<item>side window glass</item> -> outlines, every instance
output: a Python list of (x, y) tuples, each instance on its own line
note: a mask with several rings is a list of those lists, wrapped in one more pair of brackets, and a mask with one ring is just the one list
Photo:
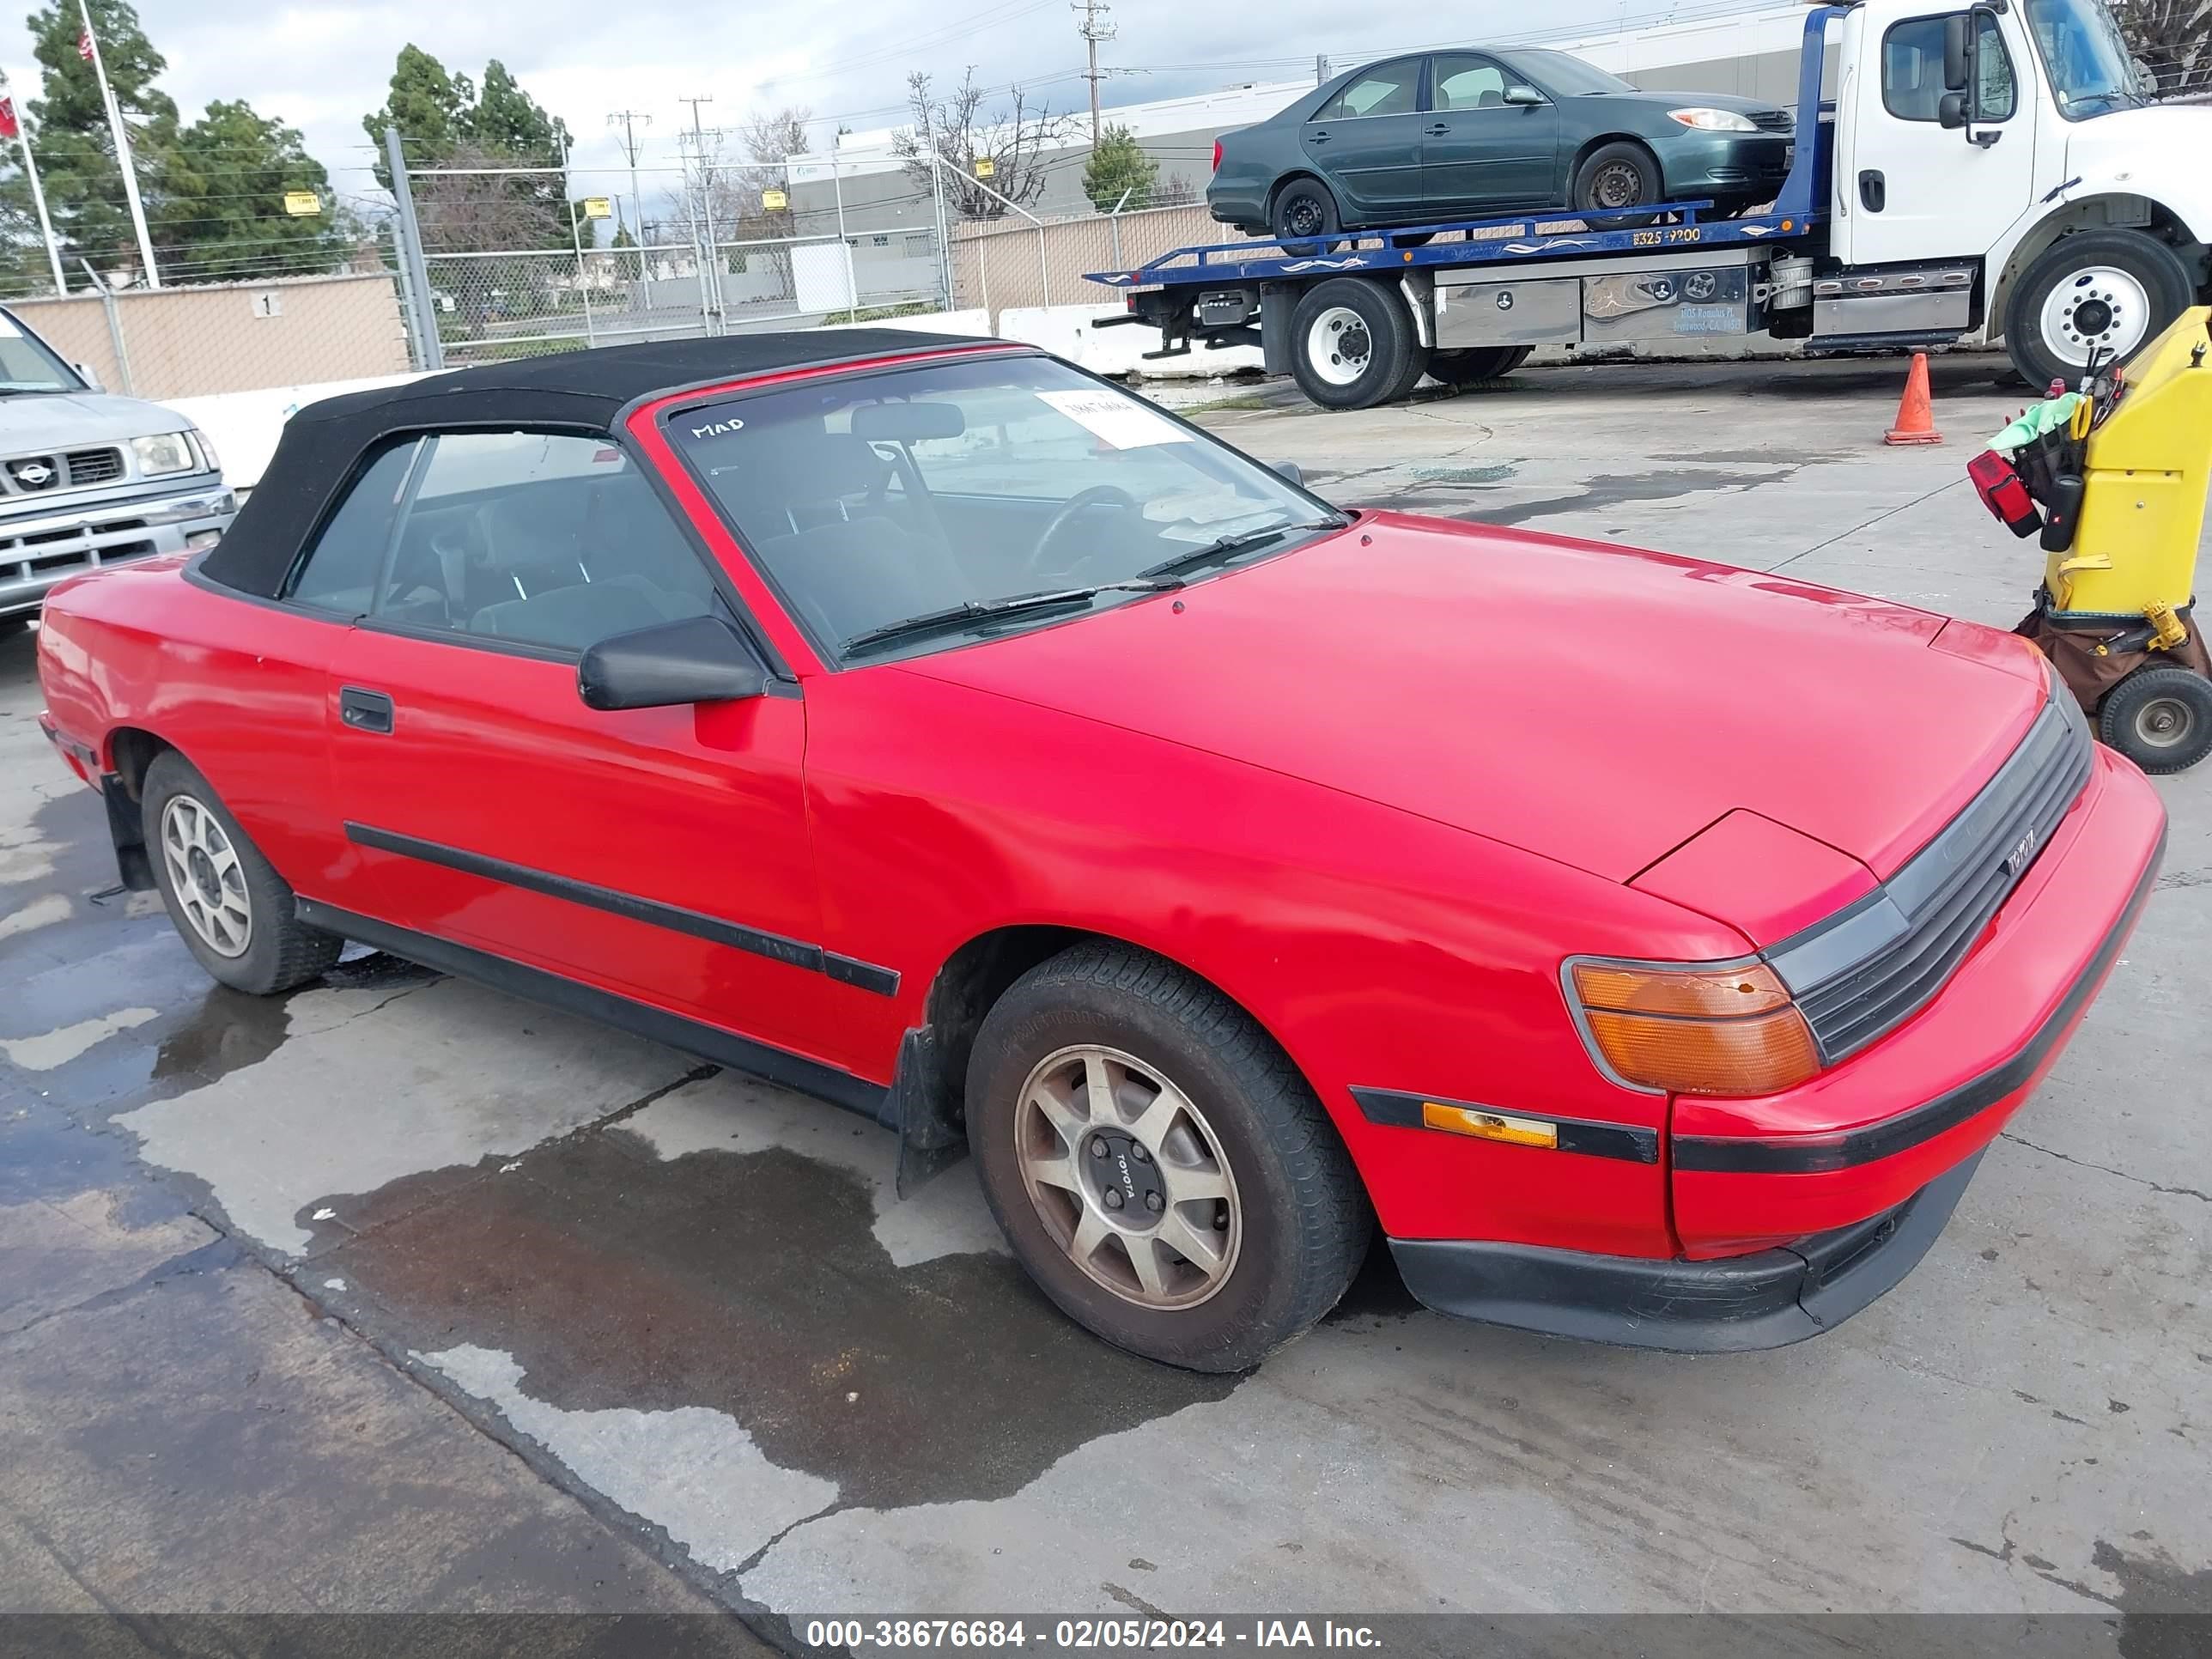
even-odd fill
[(2015, 94), (2013, 67), (1996, 19), (1984, 15), (1979, 18), (1977, 55), (1979, 76), (1977, 106), (1977, 119), (1994, 123), (2008, 120), (2015, 111)]
[(579, 653), (603, 638), (713, 610), (714, 589), (708, 571), (651, 487), (621, 450), (603, 437), (514, 431), (451, 433), (432, 437), (419, 480), (407, 506), (374, 615), (393, 623)]
[(1440, 112), (1504, 107), (1506, 78), (1501, 67), (1490, 59), (1462, 55), (1443, 55), (1436, 58), (1433, 107)]
[[(1944, 89), (1944, 16), (1939, 15), (1910, 20), (1893, 25), (1884, 37), (1881, 61), (1884, 106), (1892, 116), (1903, 120), (1937, 122)], [(2015, 108), (2014, 77), (2002, 33), (1993, 18), (1984, 15), (1979, 19), (1977, 57), (1979, 73), (1975, 120), (1998, 123), (2010, 118)]]
[(410, 440), (384, 449), (361, 473), (314, 540), (293, 576), (287, 597), (301, 605), (352, 617), (370, 612), (417, 446)]
[(1411, 58), (1384, 64), (1358, 77), (1320, 110), (1314, 120), (1340, 119), (1365, 116), (1413, 113), (1416, 111), (1420, 59)]

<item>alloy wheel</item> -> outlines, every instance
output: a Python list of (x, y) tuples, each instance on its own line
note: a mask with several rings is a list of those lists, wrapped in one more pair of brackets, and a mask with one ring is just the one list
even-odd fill
[(1026, 1194), (1052, 1239), (1088, 1277), (1127, 1302), (1150, 1309), (1186, 1309), (1207, 1300), (1224, 1285), (1235, 1267), (1243, 1231), (1237, 1185), (1219, 1139), (1196, 1104), (1158, 1070), (1123, 1052), (1097, 1045), (1077, 1045), (1050, 1054), (1032, 1068), (1014, 1115), (1015, 1149)]
[(177, 906), (187, 925), (210, 950), (228, 959), (244, 955), (252, 942), (253, 918), (243, 868), (237, 850), (208, 806), (189, 793), (173, 795), (162, 808), (160, 837), (162, 854)]

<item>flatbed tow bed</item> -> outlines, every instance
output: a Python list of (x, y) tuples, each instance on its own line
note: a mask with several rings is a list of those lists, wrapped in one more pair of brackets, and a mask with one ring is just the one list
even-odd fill
[[(2004, 332), (2018, 367), (2036, 384), (2071, 369), (2093, 346), (2124, 358), (2208, 283), (2205, 238), (2185, 216), (2139, 196), (2094, 194), (2080, 173), (2045, 191), (2039, 173), (2003, 174), (2024, 198), (1993, 235), (1959, 230), (1980, 202), (1954, 213), (1925, 210), (1926, 173), (1962, 172), (1961, 191), (2000, 181), (1988, 161), (2010, 131), (2008, 165), (2036, 154), (2021, 125), (2045, 113), (2027, 41), (2007, 46), (2019, 9), (1987, 0), (1929, 19), (1906, 0), (1812, 6), (1805, 19), (1791, 167), (1772, 206), (1740, 217), (1712, 216), (1710, 201), (1667, 202), (1601, 216), (1562, 207), (1477, 220), (1333, 231), (1308, 244), (1247, 240), (1180, 247), (1134, 269), (1088, 273), (1088, 279), (1127, 295), (1127, 314), (1096, 325), (1152, 326), (1162, 336), (1156, 359), (1206, 347), (1259, 344), (1268, 372), (1292, 374), (1310, 399), (1328, 408), (1364, 408), (1403, 396), (1426, 374), (1450, 384), (1473, 383), (1511, 372), (1536, 346), (1694, 341), (1759, 334), (1802, 341), (1809, 353), (1899, 349), (1959, 341), (2013, 309)], [(1977, 93), (1946, 91), (1941, 118), (1902, 121), (1882, 76), (1904, 30), (1934, 22), (1945, 88), (1997, 84), (1978, 54), (2004, 50), (2012, 86), (2001, 122)], [(1858, 104), (1844, 112), (1820, 95), (1830, 26), (1840, 24), (1844, 63), (1857, 62)], [(2147, 302), (2124, 317), (2098, 308), (2099, 282), (2134, 264)], [(1839, 203), (1834, 189), (1840, 149), (1854, 198)]]

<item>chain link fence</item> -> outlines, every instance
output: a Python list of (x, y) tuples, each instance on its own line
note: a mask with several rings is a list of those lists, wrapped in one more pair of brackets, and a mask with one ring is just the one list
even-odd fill
[(984, 309), (995, 319), (1004, 310), (1050, 306), (1115, 304), (1115, 292), (1084, 279), (1088, 273), (1139, 266), (1177, 247), (1234, 240), (1234, 232), (1213, 221), (1202, 204), (1034, 221), (1012, 217), (961, 224), (951, 234), (954, 305)]
[(397, 167), (394, 176), (408, 312), (416, 318), (422, 368), (452, 367), (605, 345), (845, 321), (941, 306), (949, 283), (944, 243), (935, 220), (907, 213), (908, 192), (861, 191), (849, 227), (842, 195), (857, 176), (833, 158), (795, 167), (713, 163), (629, 170), (629, 198), (578, 196), (565, 168)]

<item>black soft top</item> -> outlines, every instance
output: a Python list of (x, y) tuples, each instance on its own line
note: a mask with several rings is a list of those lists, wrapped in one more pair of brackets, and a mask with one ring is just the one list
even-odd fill
[(761, 333), (579, 350), (473, 367), (393, 386), (337, 397), (306, 405), (290, 417), (263, 477), (223, 538), (196, 567), (202, 577), (246, 594), (276, 596), (301, 548), (362, 458), (387, 439), (415, 431), (467, 427), (556, 427), (610, 433), (623, 408), (652, 394), (767, 374), (998, 342), (890, 329), (854, 328)]

